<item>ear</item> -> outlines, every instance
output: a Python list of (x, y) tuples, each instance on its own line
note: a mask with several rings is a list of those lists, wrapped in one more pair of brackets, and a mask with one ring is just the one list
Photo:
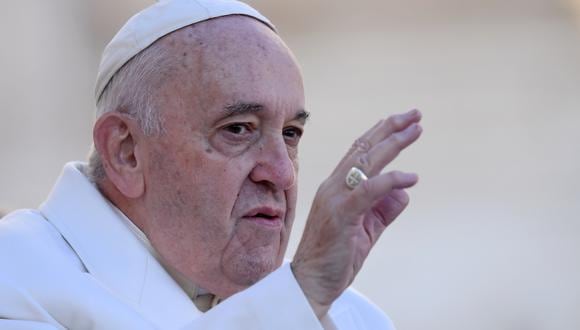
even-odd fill
[(143, 135), (137, 122), (129, 116), (116, 112), (109, 112), (102, 115), (95, 124), (93, 130), (93, 138), (96, 149), (100, 156), (107, 177), (122, 195), (128, 198), (139, 198), (144, 192), (144, 175), (143, 170), (144, 160), (140, 158), (144, 153), (142, 151)]

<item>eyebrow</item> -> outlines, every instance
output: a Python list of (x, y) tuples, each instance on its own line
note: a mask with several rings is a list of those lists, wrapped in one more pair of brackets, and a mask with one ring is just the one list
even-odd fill
[(226, 117), (255, 113), (263, 110), (264, 106), (260, 104), (256, 103), (250, 103), (238, 102), (233, 104), (229, 105), (224, 108), (224, 113)]
[[(250, 114), (260, 112), (266, 108), (261, 104), (257, 103), (238, 102), (233, 104), (229, 105), (224, 108), (224, 117), (230, 117), (240, 115)], [(307, 119), (310, 117), (310, 113), (302, 109), (297, 112), (295, 116), (292, 120), (297, 120), (302, 123), (306, 123)]]
[(310, 117), (310, 112), (308, 112), (305, 110), (300, 110), (296, 115), (293, 120), (295, 120), (299, 121), (303, 124), (305, 124)]

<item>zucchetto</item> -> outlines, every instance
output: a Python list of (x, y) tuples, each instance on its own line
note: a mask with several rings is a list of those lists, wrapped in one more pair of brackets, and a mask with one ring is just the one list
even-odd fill
[(95, 97), (97, 102), (111, 79), (120, 68), (132, 58), (160, 38), (176, 30), (189, 25), (214, 18), (231, 15), (243, 15), (252, 17), (264, 23), (274, 30), (274, 25), (265, 17), (247, 4), (232, 0), (161, 0), (131, 17), (127, 22), (118, 32), (104, 50), (97, 75), (95, 90)]

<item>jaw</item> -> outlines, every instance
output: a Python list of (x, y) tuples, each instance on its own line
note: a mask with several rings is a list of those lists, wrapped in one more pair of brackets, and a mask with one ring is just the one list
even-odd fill
[(254, 284), (280, 266), (285, 251), (287, 239), (287, 233), (284, 227), (273, 227), (258, 223), (251, 220), (241, 219), (238, 223), (234, 234), (223, 251), (220, 262), (221, 272), (229, 282), (243, 289)]

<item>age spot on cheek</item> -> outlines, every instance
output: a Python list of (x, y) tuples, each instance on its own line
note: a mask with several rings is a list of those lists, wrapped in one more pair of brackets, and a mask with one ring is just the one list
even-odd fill
[(189, 65), (188, 53), (187, 52), (183, 52), (182, 55), (182, 61), (181, 66), (185, 69), (189, 69), (190, 66)]

